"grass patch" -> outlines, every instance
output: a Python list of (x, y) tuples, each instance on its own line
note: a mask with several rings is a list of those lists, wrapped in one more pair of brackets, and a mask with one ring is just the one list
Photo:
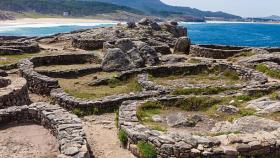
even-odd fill
[(30, 57), (34, 56), (34, 54), (30, 54), (26, 53), (25, 54), (13, 55), (1, 55), (0, 58), (0, 65), (12, 64), (18, 62), (18, 60), (26, 58), (30, 58)]
[(224, 71), (223, 75), (232, 80), (239, 80), (239, 74), (235, 71), (231, 71), (227, 69), (227, 70)]
[(118, 134), (118, 137), (120, 141), (122, 144), (122, 145), (126, 146), (124, 145), (127, 145), (128, 139), (126, 132), (122, 129), (121, 129)]
[(247, 52), (242, 52), (234, 55), (234, 56), (228, 58), (227, 60), (229, 61), (236, 62), (239, 58), (244, 57), (249, 57), (255, 55), (256, 53), (252, 51), (245, 51)]
[(137, 147), (139, 151), (142, 158), (156, 158), (157, 156), (155, 147), (153, 145), (143, 141), (139, 141), (137, 145)]
[(225, 91), (229, 90), (230, 89), (219, 87), (208, 87), (206, 88), (179, 88), (175, 89), (175, 91), (171, 94), (178, 95), (188, 95), (193, 94), (197, 95), (202, 94), (218, 94)]
[(107, 85), (95, 86), (88, 86), (88, 84), (92, 79), (93, 74), (88, 76), (81, 77), (74, 79), (58, 79), (61, 86), (64, 90), (66, 92), (71, 95), (79, 98), (88, 99), (96, 99), (111, 95), (122, 94), (133, 92), (139, 92), (143, 89), (142, 88), (137, 81), (136, 77), (131, 78), (125, 81), (113, 80)]
[(270, 69), (267, 65), (263, 64), (257, 64), (255, 68), (256, 70), (266, 74), (267, 75), (274, 78), (280, 79), (280, 71), (276, 70), (274, 70)]

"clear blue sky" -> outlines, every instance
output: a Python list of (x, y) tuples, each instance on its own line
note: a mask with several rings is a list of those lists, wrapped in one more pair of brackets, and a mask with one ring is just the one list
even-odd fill
[(280, 0), (160, 0), (163, 2), (172, 5), (182, 6), (186, 6), (203, 10), (214, 11), (223, 11), (237, 15), (239, 15), (245, 17), (260, 17), (274, 15), (279, 15), (280, 17)]

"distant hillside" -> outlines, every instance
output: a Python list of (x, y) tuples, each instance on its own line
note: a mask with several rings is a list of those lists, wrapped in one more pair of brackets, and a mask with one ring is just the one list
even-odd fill
[(42, 14), (51, 14), (62, 15), (64, 11), (68, 13), (72, 16), (89, 16), (106, 13), (113, 13), (119, 11), (124, 11), (138, 14), (142, 14), (142, 12), (136, 9), (133, 9), (126, 6), (121, 6), (107, 3), (92, 1), (67, 0), (0, 0), (0, 10), (12, 11), (17, 12), (34, 12)]
[(264, 19), (268, 19), (276, 21), (280, 21), (280, 16), (274, 15), (270, 16), (261, 18)]
[(159, 0), (84, 0), (87, 1), (96, 1), (109, 3), (113, 4), (126, 6), (140, 10), (146, 13), (152, 14), (153, 15), (168, 16), (176, 14), (179, 15), (184, 15), (197, 17), (201, 18), (208, 17), (216, 17), (228, 19), (240, 19), (241, 17), (226, 13), (222, 12), (217, 12), (203, 11), (196, 9), (188, 7), (181, 7), (171, 6), (164, 3)]
[(11, 20), (15, 19), (15, 17), (12, 13), (5, 11), (0, 11), (0, 20)]

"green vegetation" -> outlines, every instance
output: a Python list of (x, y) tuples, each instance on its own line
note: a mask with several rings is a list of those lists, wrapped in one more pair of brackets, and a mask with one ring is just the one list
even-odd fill
[(18, 60), (26, 58), (29, 58), (35, 55), (33, 54), (21, 54), (17, 55), (1, 55), (0, 60), (0, 65), (11, 64), (16, 63)]
[(100, 14), (107, 13), (113, 13), (118, 11), (119, 10), (135, 13), (142, 14), (142, 12), (138, 10), (123, 6), (93, 1), (68, 0), (1, 0), (0, 3), (0, 8), (1, 10), (5, 10), (19, 12), (31, 12), (35, 12), (35, 14), (39, 13), (40, 14), (38, 15), (43, 14), (62, 15), (65, 11), (69, 12), (71, 16), (87, 16)]
[(131, 78), (125, 81), (121, 81), (113, 79), (112, 79), (108, 85), (94, 86), (88, 86), (88, 83), (91, 82), (92, 78), (94, 74), (93, 75), (89, 75), (77, 78), (72, 79), (66, 78), (62, 78), (58, 79), (61, 86), (65, 91), (67, 93), (71, 95), (79, 98), (90, 99), (96, 99), (111, 95), (121, 94), (133, 92), (138, 92), (142, 90), (142, 88), (137, 81), (136, 77)]
[(238, 54), (236, 54), (233, 56), (227, 59), (229, 61), (235, 62), (238, 61), (239, 58), (245, 57), (249, 57), (255, 55), (256, 53), (252, 51), (245, 51), (247, 52), (242, 52)]
[(122, 129), (121, 129), (118, 134), (118, 137), (120, 141), (122, 144), (122, 145), (126, 146), (124, 145), (127, 145), (128, 139), (126, 132)]
[(227, 69), (227, 71), (226, 69), (223, 73), (223, 75), (232, 80), (239, 80), (239, 75), (236, 71), (232, 71)]
[(258, 66), (257, 64), (255, 68), (258, 72), (259, 71), (266, 74), (267, 75), (274, 78), (280, 79), (280, 71), (271, 69), (266, 65), (264, 64), (258, 64)]
[(118, 129), (119, 119), (119, 110), (118, 108), (115, 112), (115, 125)]
[[(101, 110), (96, 107), (93, 107), (89, 109), (75, 108), (73, 109), (72, 112), (79, 117), (81, 117), (93, 114), (100, 114), (106, 112), (108, 112), (106, 111), (99, 111)], [(109, 112), (110, 111), (112, 110), (110, 110), (108, 109)]]
[(218, 87), (208, 87), (206, 88), (179, 88), (175, 89), (175, 91), (171, 93), (175, 95), (188, 95), (193, 94), (197, 95), (202, 94), (218, 94), (225, 91), (229, 90), (229, 89)]
[(143, 141), (139, 141), (137, 145), (137, 147), (139, 151), (142, 158), (156, 158), (157, 156), (155, 147), (151, 144), (147, 143)]

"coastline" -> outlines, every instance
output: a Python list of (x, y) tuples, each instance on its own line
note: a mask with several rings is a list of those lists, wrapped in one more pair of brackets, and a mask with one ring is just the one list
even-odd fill
[(1, 21), (0, 26), (8, 26), (25, 25), (45, 25), (50, 24), (65, 25), (73, 23), (110, 23), (119, 23), (119, 21), (108, 20), (104, 19), (92, 19), (74, 18), (35, 18), (21, 18), (19, 19), (11, 20), (7, 20)]

